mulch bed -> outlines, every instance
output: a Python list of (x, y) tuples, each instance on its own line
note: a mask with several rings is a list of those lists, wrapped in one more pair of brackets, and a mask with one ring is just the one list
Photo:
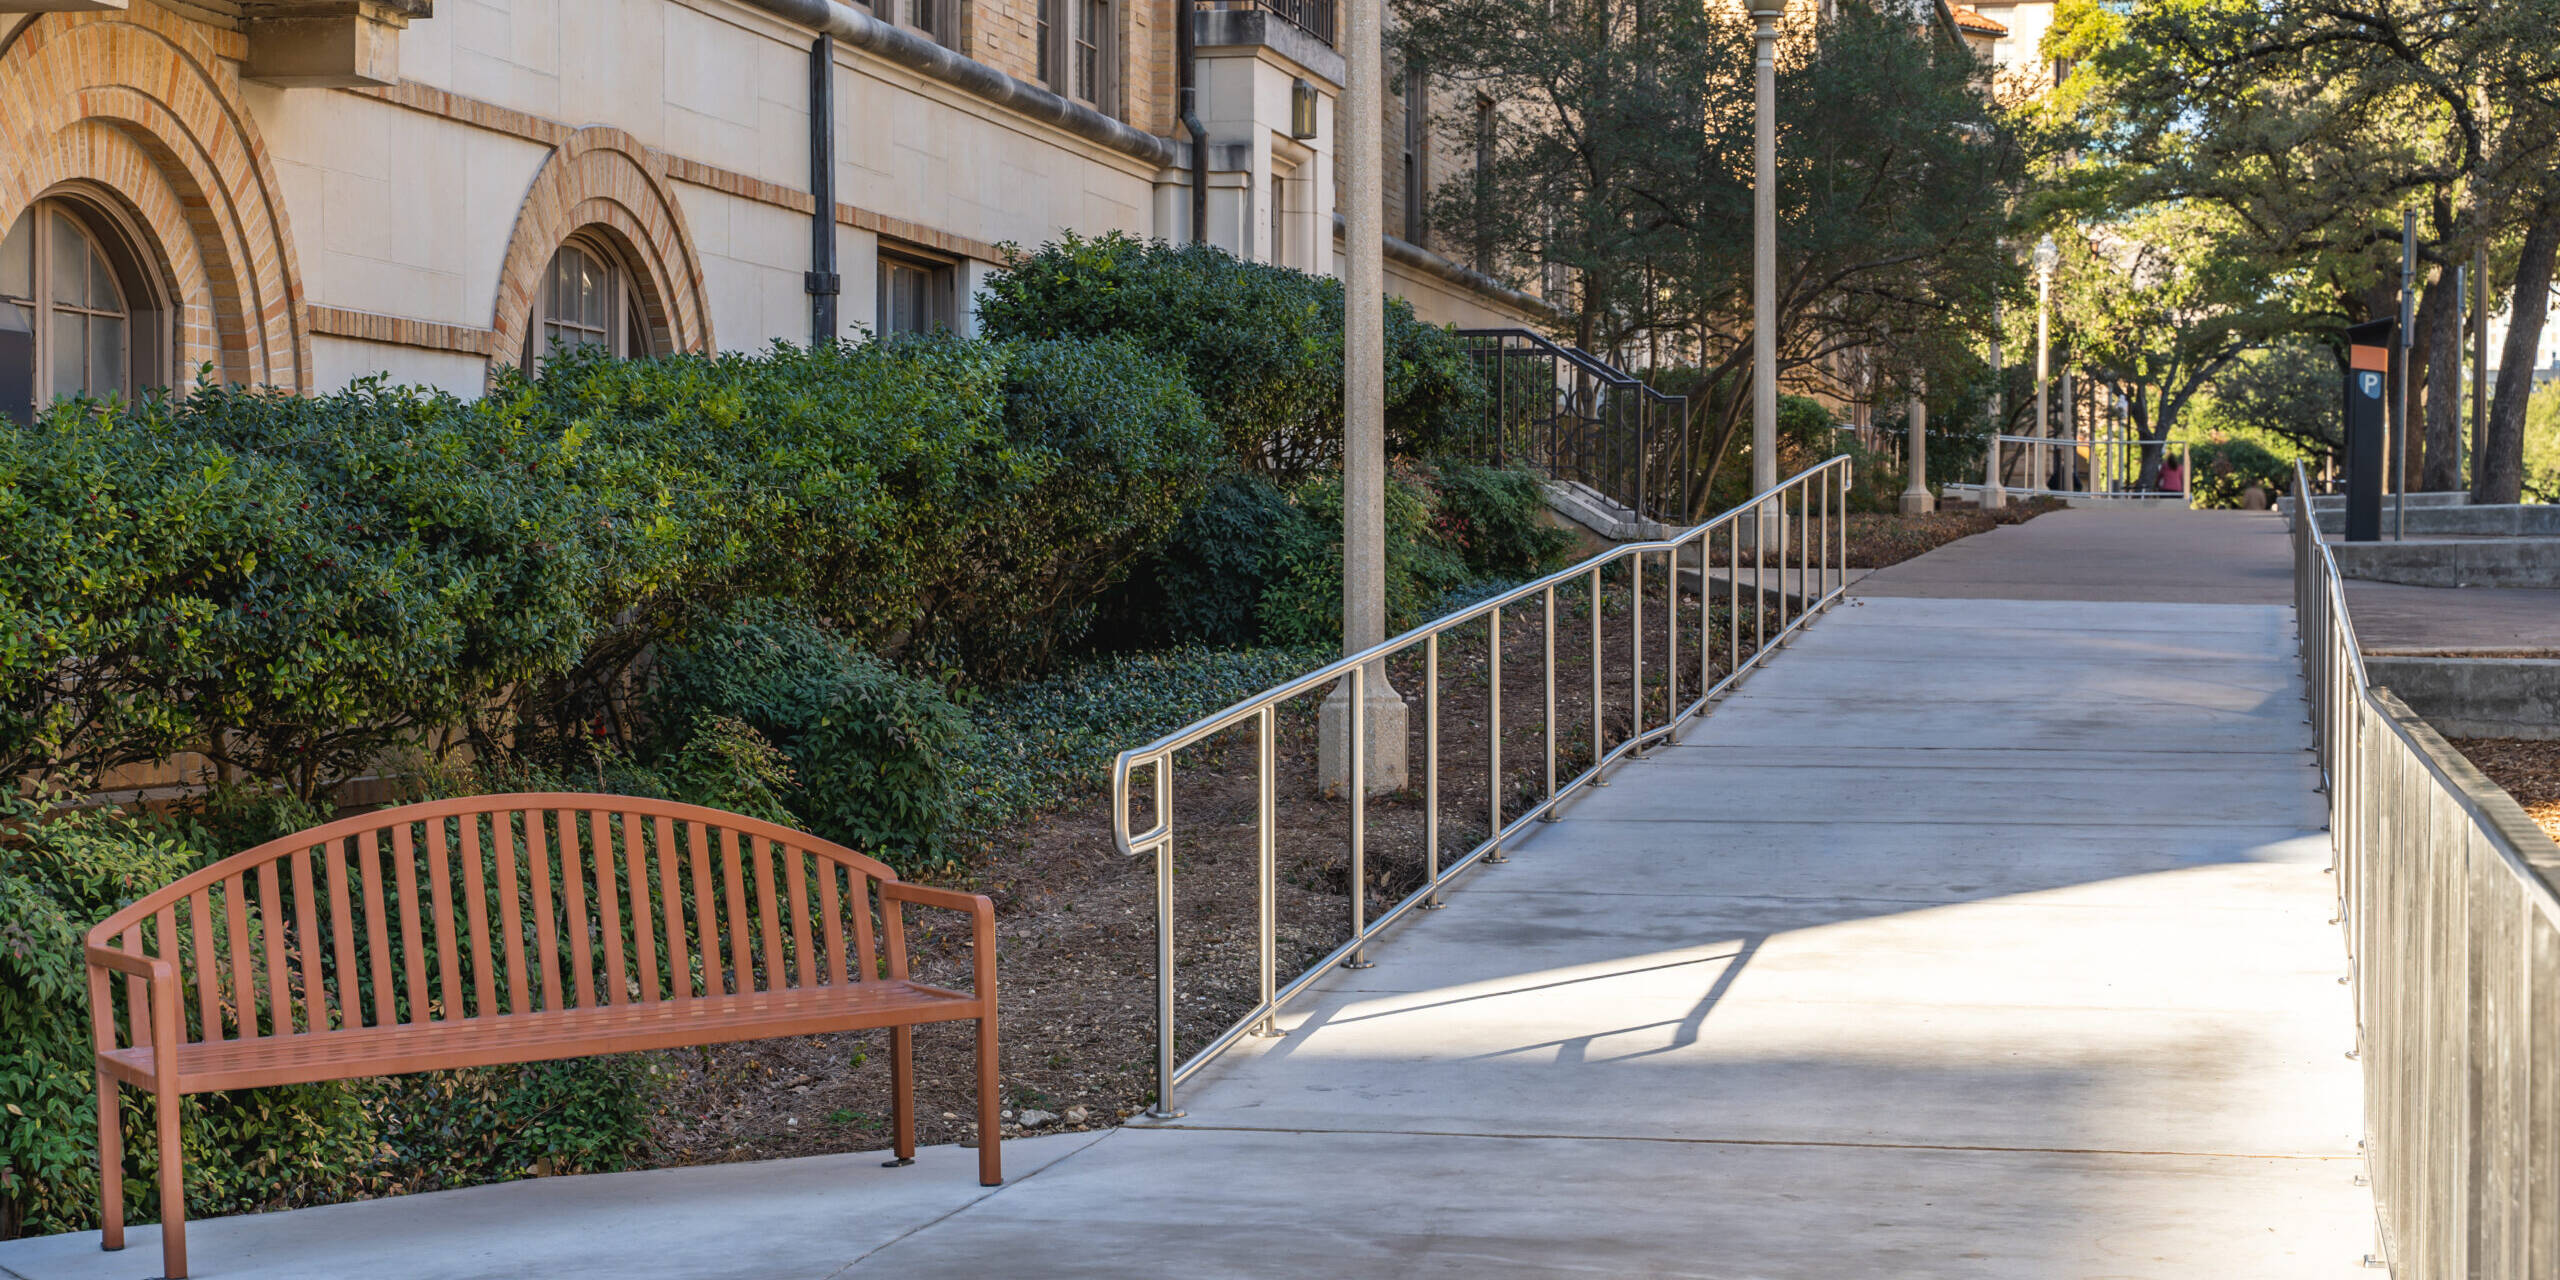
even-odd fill
[[(1117, 853), (1101, 778), (1092, 793), (987, 842), (965, 887), (989, 893), (998, 904), (1001, 1073), (1007, 1109), (1050, 1112), (1038, 1133), (1110, 1126), (1144, 1108), (1154, 1096), (1155, 860)], [(887, 1031), (749, 1043), (661, 1054), (669, 1078), (646, 1164), (666, 1166), (880, 1149), (890, 1142)], [(1175, 804), (1179, 1051), (1187, 1057), (1259, 1000), (1256, 816), (1259, 772), (1250, 724), (1183, 753), (1176, 766)], [(1276, 980), (1285, 982), (1349, 937), (1348, 804), (1317, 787), (1316, 694), (1285, 706), (1276, 730)], [(1461, 857), (1490, 831), (1489, 653), (1484, 625), (1443, 639), (1441, 727), (1443, 857)], [(1411, 707), (1409, 754), (1416, 788), (1367, 802), (1366, 906), (1373, 918), (1425, 881), (1422, 655), (1392, 660), (1389, 678)], [(1503, 640), (1505, 813), (1515, 815), (1545, 794), (1543, 609), (1506, 612)], [(925, 1144), (974, 1140), (970, 1027), (957, 1024), (916, 1030), (918, 1139)], [(1587, 590), (1558, 593), (1556, 627), (1558, 779), (1569, 780), (1593, 757), (1590, 597)], [(1626, 737), (1635, 691), (1625, 625), (1630, 594), (1622, 581), (1606, 588), (1602, 608), (1610, 626), (1601, 669), (1602, 732), (1612, 747)], [(920, 978), (967, 985), (966, 933), (924, 912), (907, 913)], [(1646, 577), (1646, 724), (1660, 725), (1668, 699), (1662, 658), (1670, 639), (1660, 577)], [(1679, 611), (1683, 703), (1695, 697), (1699, 602), (1684, 596)], [(1710, 611), (1719, 677), (1725, 669), (1727, 614), (1720, 601)], [(1744, 611), (1743, 653), (1750, 652), (1750, 614)]]
[(1988, 511), (1973, 507), (1948, 508), (1922, 516), (1852, 513), (1847, 519), (1848, 562), (1853, 568), (1879, 569), (1908, 560), (1959, 539), (2063, 509), (2067, 505), (2057, 499), (2041, 498), (2012, 502), (2001, 509)]
[(2451, 743), (2496, 784), (2507, 791), (2555, 841), (2560, 841), (2560, 742), (2517, 739), (2455, 739)]

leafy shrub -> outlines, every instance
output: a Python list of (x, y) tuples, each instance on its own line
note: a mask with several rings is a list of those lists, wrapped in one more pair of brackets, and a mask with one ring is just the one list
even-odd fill
[(609, 760), (601, 771), (600, 789), (609, 793), (637, 795), (703, 805), (791, 826), (799, 821), (782, 799), (798, 781), (787, 755), (743, 719), (714, 713), (699, 713), (676, 734), (670, 734), (674, 744), (647, 762)]
[(1258, 612), (1261, 598), (1282, 573), (1279, 547), (1302, 539), (1297, 527), (1311, 520), (1278, 485), (1257, 473), (1233, 476), (1209, 490), (1178, 522), (1160, 547), (1152, 551), (1106, 604), (1101, 638), (1125, 645), (1202, 644), (1233, 647), (1253, 644), (1261, 633)]
[[(1257, 607), (1257, 620), (1267, 642), (1285, 646), (1338, 646), (1341, 641), (1342, 579), (1342, 486), (1338, 477), (1322, 476), (1303, 485), (1291, 496), (1305, 517), (1279, 528), (1272, 550), (1279, 566)], [(1409, 475), (1391, 476), (1385, 488), (1385, 599), (1389, 635), (1426, 621), (1449, 590), (1470, 579), (1464, 560), (1434, 536), (1431, 492)]]
[(1471, 571), (1481, 575), (1533, 578), (1561, 568), (1563, 558), (1575, 542), (1571, 534), (1546, 520), (1547, 505), (1541, 481), (1535, 474), (1522, 470), (1443, 461), (1436, 466), (1431, 477), (1437, 508), (1434, 536), (1457, 551)]
[[(1224, 439), (1230, 464), (1290, 483), (1337, 463), (1341, 446), (1343, 288), (1335, 279), (1244, 260), (1211, 246), (1142, 241), (1114, 232), (1091, 240), (1073, 234), (1016, 257), (987, 283), (977, 312), (983, 331), (999, 338), (1128, 337), (1183, 371)], [(1405, 300), (1389, 298), (1386, 317), (1386, 424), (1391, 454), (1425, 457), (1480, 411), (1482, 388), (1472, 362), (1448, 331), (1420, 322)]]
[(982, 675), (1031, 667), (1089, 626), (1090, 606), (1202, 491), (1218, 455), (1215, 436), (1181, 377), (1129, 341), (988, 343), (943, 336), (624, 362), (577, 354), (556, 360), (529, 390), (574, 433), (589, 433), (626, 462), (616, 481), (648, 498), (634, 514), (673, 549), (683, 574), (665, 584), (622, 635), (589, 659), (589, 684), (613, 689), (649, 644), (735, 599), (794, 599), (872, 649), (919, 668), (955, 664)]
[(739, 608), (685, 643), (669, 647), (660, 666), (656, 702), (661, 723), (692, 728), (706, 716), (727, 717), (755, 730), (787, 756), (798, 781), (778, 797), (799, 819), (793, 825), (912, 869), (940, 857), (949, 800), (948, 757), (972, 733), (966, 718), (932, 685), (897, 671), (809, 617), (786, 607), (758, 601)]
[(2243, 438), (2222, 438), (2192, 446), (2190, 452), (2194, 473), (2186, 481), (2197, 505), (2212, 508), (2236, 509), (2243, 505), (2243, 494), (2250, 483), (2259, 484), (2271, 499), (2284, 491), (2291, 481), (2291, 467), (2264, 446)]
[(652, 1099), (661, 1069), (648, 1055), (624, 1054), (413, 1074), (363, 1082), (364, 1107), (379, 1142), (376, 1170), (381, 1194), (403, 1194), (504, 1181), (524, 1176), (611, 1172), (630, 1167), (648, 1143)]
[[(1128, 647), (1170, 643), (1313, 645), (1339, 643), (1341, 483), (1332, 476), (1317, 477), (1287, 491), (1258, 475), (1234, 476), (1208, 493), (1111, 601), (1106, 637)], [(1537, 576), (1560, 567), (1573, 537), (1544, 521), (1545, 501), (1540, 478), (1527, 471), (1445, 461), (1429, 469), (1404, 471), (1390, 483), (1388, 585), (1391, 626), (1410, 626), (1446, 610), (1450, 591)]]
[(1110, 656), (986, 695), (971, 711), (980, 730), (954, 752), (954, 803), (959, 825), (972, 835), (987, 836), (1024, 816), (1106, 785), (1110, 761), (1119, 753), (1332, 660), (1333, 650), (1301, 648), (1225, 649), (1185, 646), (1155, 651)]
[(26, 426), (0, 425), (0, 771), (86, 779), (105, 769), (193, 749), (308, 800), (400, 741), (474, 717), (497, 690), (568, 668), (594, 633), (597, 601), (628, 595), (650, 570), (645, 543), (599, 492), (580, 436), (545, 434), (505, 396), (469, 405), (443, 393), (367, 382), (318, 398), (202, 385), (182, 401), (152, 395), (128, 406), (66, 400)]
[[(81, 1229), (97, 1224), (96, 1101), (84, 952), (85, 931), (113, 911), (213, 859), (162, 826), (109, 810), (53, 813), (12, 793), (0, 801), (13, 840), (0, 854), (0, 1025), (9, 1032), (0, 1049), (0, 1168), (5, 1168), (6, 1217), (30, 1233)], [(337, 1198), (366, 1189), (376, 1145), (359, 1087), (331, 1083), (188, 1097), (183, 1103), (189, 1202), (198, 1213), (213, 1214)], [(149, 1141), (127, 1141), (127, 1213), (142, 1221), (156, 1217), (157, 1149)], [(127, 1135), (147, 1135), (152, 1120), (142, 1093), (122, 1091), (123, 1121)]]

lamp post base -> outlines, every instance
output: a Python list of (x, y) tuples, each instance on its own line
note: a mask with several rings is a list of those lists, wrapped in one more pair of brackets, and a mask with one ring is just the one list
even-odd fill
[[(1364, 762), (1368, 794), (1374, 795), (1402, 790), (1409, 784), (1408, 752), (1409, 712), (1405, 700), (1388, 684), (1381, 665), (1370, 668), (1363, 714)], [(1346, 676), (1319, 707), (1319, 779), (1325, 795), (1345, 795), (1349, 778), (1350, 681)]]

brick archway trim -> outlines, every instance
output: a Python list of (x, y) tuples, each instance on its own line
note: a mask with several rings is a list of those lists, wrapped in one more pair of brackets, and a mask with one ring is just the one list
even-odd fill
[(665, 351), (707, 351), (715, 349), (702, 268), (662, 158), (621, 129), (595, 125), (575, 131), (555, 150), (535, 178), (525, 200), (500, 273), (493, 322), (493, 377), (498, 367), (523, 363), (530, 320), (544, 273), (557, 249), (574, 233), (601, 230), (644, 277), (642, 295), (654, 341)]
[(220, 56), (215, 34), (156, 5), (138, 5), (121, 12), (44, 14), (24, 24), (0, 47), (0, 227), (6, 227), (40, 196), (65, 187), (113, 200), (139, 227), (173, 297), (180, 386), (196, 364), (209, 362), (227, 382), (307, 390), (312, 358), (293, 241), (280, 183), (242, 98), (237, 67)]

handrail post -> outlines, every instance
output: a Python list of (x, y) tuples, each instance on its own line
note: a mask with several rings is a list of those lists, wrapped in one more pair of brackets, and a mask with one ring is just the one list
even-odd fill
[(1156, 847), (1156, 889), (1158, 916), (1158, 994), (1157, 1099), (1149, 1114), (1156, 1119), (1178, 1119), (1186, 1114), (1174, 1105), (1176, 1007), (1173, 902), (1174, 839), (1171, 826), (1170, 779), (1172, 756), (1170, 751), (1153, 762), (1157, 820), (1154, 826), (1163, 833)]
[(1642, 739), (1644, 732), (1643, 664), (1643, 618), (1644, 554), (1638, 552), (1629, 558), (1631, 573), (1631, 615), (1630, 638), (1631, 666), (1630, 695), (1631, 725), (1629, 733), (1630, 756), (1641, 758), (1644, 753)]
[(1503, 850), (1502, 687), (1503, 667), (1501, 610), (1498, 606), (1489, 613), (1488, 793), (1489, 797), (1489, 847), (1482, 861), (1491, 865), (1508, 862)]
[(1601, 775), (1601, 765), (1605, 756), (1602, 601), (1601, 567), (1595, 563), (1591, 575), (1590, 607), (1591, 611), (1590, 628), (1592, 672), (1592, 697), (1591, 701), (1593, 761), (1591, 771), (1594, 786), (1608, 786), (1607, 782)]
[(1427, 895), (1420, 909), (1437, 909), (1445, 905), (1440, 896), (1441, 858), (1439, 759), (1440, 680), (1439, 635), (1434, 631), (1424, 641), (1425, 689), (1425, 827)]
[(1553, 803), (1557, 794), (1557, 766), (1558, 744), (1556, 701), (1556, 598), (1554, 585), (1550, 585), (1543, 591), (1543, 684), (1544, 688), (1543, 735), (1545, 766), (1545, 799), (1548, 803), (1542, 814), (1542, 821), (1552, 822), (1558, 820)]
[(1275, 1037), (1283, 1034), (1276, 1023), (1276, 820), (1277, 706), (1265, 705), (1257, 718), (1258, 762), (1257, 846), (1260, 900), (1258, 912), (1260, 999), (1266, 1013), (1258, 1034)]

